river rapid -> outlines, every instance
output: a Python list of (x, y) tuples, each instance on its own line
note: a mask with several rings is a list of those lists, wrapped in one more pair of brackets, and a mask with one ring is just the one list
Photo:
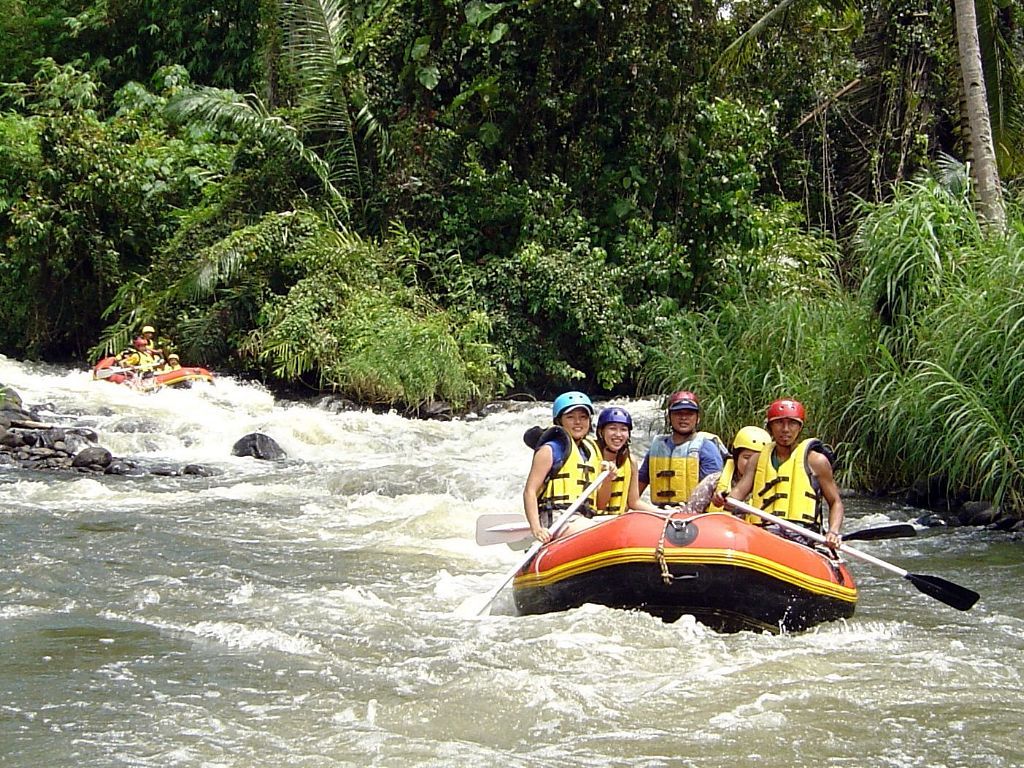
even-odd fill
[[(517, 511), (531, 453), (520, 438), (527, 427), (549, 421), (548, 403), (449, 424), (361, 412), (333, 413), (309, 405), (279, 402), (260, 387), (223, 378), (215, 386), (144, 394), (90, 379), (89, 373), (0, 359), (0, 378), (49, 421), (91, 425), (106, 449), (147, 466), (201, 463), (216, 470), (216, 476), (100, 476), (0, 468), (0, 766), (619, 766), (670, 767), (911, 766), (934, 768), (1023, 765), (1024, 541), (982, 529), (928, 529), (915, 538), (858, 543), (857, 547), (915, 573), (935, 574), (981, 592), (980, 604), (964, 614), (920, 593), (908, 581), (856, 560), (851, 565), (862, 592), (855, 617), (798, 634), (716, 634), (688, 618), (669, 625), (646, 615), (589, 606), (562, 614), (516, 618), (507, 589), (485, 618), (465, 618), (458, 609), (496, 586), (523, 554), (473, 542), (479, 514)], [(847, 502), (848, 528), (914, 518), (920, 510), (853, 497)], [(232, 443), (256, 430), (275, 438), (290, 458), (274, 463), (230, 456)], [(635, 415), (634, 454), (640, 455), (661, 425), (654, 400), (621, 402)]]

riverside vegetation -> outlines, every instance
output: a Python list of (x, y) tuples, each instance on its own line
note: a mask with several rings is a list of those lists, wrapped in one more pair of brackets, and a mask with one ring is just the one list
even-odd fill
[(124, 346), (142, 323), (151, 322), (193, 363), (414, 411), (440, 399), (460, 409), (515, 391), (545, 395), (570, 386), (599, 394), (646, 394), (691, 387), (703, 394), (706, 426), (725, 436), (758, 419), (767, 401), (784, 394), (807, 404), (814, 433), (838, 443), (843, 482), (884, 493), (930, 477), (944, 495), (991, 500), (1018, 517), (1024, 509), (1022, 219), (1020, 206), (1022, 42), (1017, 8), (977, 4), (997, 165), (1005, 186), (1005, 223), (979, 216), (967, 159), (981, 140), (966, 127), (955, 25), (950, 4), (892, 0), (837, 6), (581, 0), (574, 3), (382, 0), (263, 0), (229, 9), (201, 0), (143, 2), (0, 0), (0, 351), (19, 358), (82, 361)]

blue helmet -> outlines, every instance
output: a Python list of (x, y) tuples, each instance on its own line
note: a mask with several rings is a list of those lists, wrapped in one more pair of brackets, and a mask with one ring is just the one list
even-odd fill
[(599, 430), (606, 425), (612, 423), (617, 423), (626, 425), (631, 431), (633, 427), (633, 422), (631, 416), (628, 411), (620, 407), (610, 407), (602, 410), (598, 418), (597, 425), (597, 429)]
[(594, 413), (593, 404), (588, 396), (582, 392), (574, 391), (569, 391), (558, 396), (554, 401), (552, 409), (553, 420), (557, 421), (564, 411), (577, 407), (584, 407), (592, 417)]

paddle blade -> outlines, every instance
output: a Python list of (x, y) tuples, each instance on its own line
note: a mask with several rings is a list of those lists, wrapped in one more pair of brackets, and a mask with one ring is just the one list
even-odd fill
[(528, 523), (522, 513), (515, 513), (501, 514), (482, 514), (477, 520), (475, 540), (478, 545), (485, 546), (494, 544), (514, 542), (526, 538), (533, 539)]
[(936, 576), (911, 573), (907, 573), (905, 577), (920, 591), (958, 610), (965, 611), (969, 610), (980, 598), (979, 593)]
[(851, 532), (843, 535), (843, 541), (864, 540), (876, 540), (905, 537), (915, 537), (917, 532), (913, 525), (901, 523), (902, 524), (890, 524), (871, 527)]

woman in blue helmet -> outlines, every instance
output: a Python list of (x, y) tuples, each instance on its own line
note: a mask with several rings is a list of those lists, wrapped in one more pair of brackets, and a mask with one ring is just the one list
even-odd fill
[(597, 515), (619, 515), (631, 510), (641, 510), (660, 513), (658, 508), (640, 498), (637, 466), (630, 453), (629, 445), (633, 423), (630, 413), (619, 406), (604, 408), (598, 418), (596, 427), (597, 443), (601, 449), (603, 460), (615, 464), (616, 474), (605, 481), (597, 491)]
[[(554, 426), (545, 431), (536, 442), (532, 464), (523, 492), (524, 509), (534, 537), (541, 542), (547, 542), (552, 537), (548, 528), (552, 523), (553, 511), (569, 507), (602, 470), (602, 453), (596, 442), (589, 435), (594, 408), (590, 398), (581, 392), (569, 391), (556, 398), (552, 408)], [(595, 512), (596, 498), (595, 492), (580, 508), (580, 513), (590, 518)]]

